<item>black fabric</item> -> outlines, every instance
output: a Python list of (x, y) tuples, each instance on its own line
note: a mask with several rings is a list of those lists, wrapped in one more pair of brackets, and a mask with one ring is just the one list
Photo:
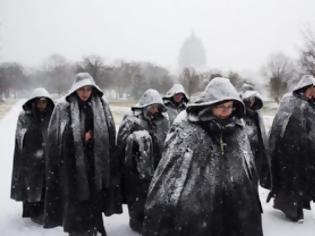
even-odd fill
[(25, 201), (23, 203), (23, 210), (22, 217), (26, 217), (35, 218), (35, 219), (43, 216), (44, 208), (44, 201), (33, 202), (29, 202)]
[(292, 215), (294, 210), (296, 214), (296, 219), (300, 217), (300, 212), (304, 207), (305, 203), (315, 199), (315, 184), (314, 179), (315, 173), (314, 141), (315, 143), (314, 130), (314, 107), (312, 103), (299, 94), (293, 93), (285, 96), (282, 100), (272, 125), (269, 139), (271, 159), (272, 181), (272, 190), (270, 195), (275, 197), (275, 203), (274, 207), (283, 211), (288, 217), (293, 219)]
[(293, 221), (297, 221), (304, 218), (303, 209), (303, 200), (299, 200), (293, 195), (288, 195), (287, 193), (283, 192), (279, 192), (278, 191), (277, 196), (274, 201), (274, 208), (278, 209), (284, 212), (284, 213), (289, 219)]
[[(27, 103), (32, 105), (23, 107), (27, 110), (24, 110), (20, 113), (17, 124), (15, 140), (15, 145), (13, 166), (11, 188), (11, 198), (20, 201), (32, 203), (41, 202), (44, 200), (45, 177), (45, 148), (47, 136), (47, 128), (53, 107), (53, 103), (49, 104), (45, 112), (41, 113), (36, 110), (35, 105), (36, 100), (32, 99), (33, 103)], [(22, 214), (26, 216), (32, 216), (32, 213), (29, 211)]]
[(23, 209), (22, 216), (36, 219), (42, 217), (44, 212), (45, 166), (45, 148), (47, 136), (47, 128), (52, 111), (54, 107), (54, 103), (50, 99), (45, 111), (39, 112), (36, 108), (36, 102), (38, 98), (31, 98), (24, 104), (23, 109), (18, 118), (15, 140), (15, 146), (13, 168), (12, 172), (11, 193), (11, 198), (23, 202)]
[(144, 206), (146, 199), (148, 188), (154, 171), (160, 160), (162, 154), (164, 141), (169, 128), (169, 120), (161, 113), (155, 116), (154, 119), (150, 119), (144, 114), (145, 108), (140, 113), (128, 115), (125, 117), (120, 126), (117, 139), (118, 151), (122, 166), (124, 171), (122, 181), (125, 201), (128, 205), (130, 220), (130, 225), (133, 230), (139, 232), (141, 228), (144, 217)]
[[(145, 208), (145, 218), (143, 230), (143, 236), (155, 235), (159, 236), (194, 235), (200, 236), (209, 235), (224, 236), (228, 235), (239, 236), (262, 235), (261, 216), (262, 211), (256, 185), (255, 168), (248, 138), (244, 128), (244, 123), (241, 118), (244, 114), (244, 106), (237, 92), (227, 78), (216, 78), (211, 80), (202, 94), (197, 98), (196, 102), (188, 105), (187, 109), (179, 114), (172, 126), (165, 141), (165, 147), (162, 158), (156, 170), (151, 182)], [(229, 118), (224, 120), (217, 119), (210, 113), (214, 105), (223, 103), (227, 101), (234, 101), (234, 111)]]
[(262, 235), (261, 216), (262, 211), (255, 182), (255, 170), (249, 143), (243, 122), (234, 116), (224, 122), (214, 119), (203, 122), (190, 122), (185, 112), (173, 125), (166, 140), (165, 151), (151, 182), (145, 209), (145, 218), (143, 230), (143, 236), (155, 235), (160, 236), (194, 235), (201, 236), (209, 235), (222, 236), (243, 236)]
[[(48, 140), (46, 174), (47, 184), (45, 202), (45, 222), (44, 227), (49, 228), (57, 226), (63, 226), (65, 232), (73, 232), (80, 233), (95, 229), (105, 235), (105, 231), (102, 220), (102, 213), (108, 216), (112, 214), (122, 212), (121, 201), (119, 161), (116, 159), (115, 150), (115, 127), (112, 115), (107, 102), (96, 93), (91, 99), (90, 103), (85, 103), (86, 107), (82, 107), (76, 96), (68, 96), (68, 101), (63, 101), (57, 104), (52, 116), (48, 130)], [(85, 131), (92, 129), (93, 138), (91, 142), (86, 143), (84, 139)]]
[[(86, 169), (88, 174), (89, 186), (95, 185), (94, 184), (94, 177), (95, 173), (94, 168), (94, 162), (96, 161), (89, 161), (90, 159), (94, 160), (93, 154), (94, 152), (93, 129), (94, 130), (93, 112), (92, 105), (91, 101), (86, 101), (84, 102), (79, 100), (80, 117), (80, 121), (82, 124), (83, 130), (82, 128), (83, 134), (83, 141), (85, 157), (86, 158), (85, 162), (87, 165)], [(92, 138), (88, 141), (84, 140), (85, 133), (90, 132), (92, 134)]]
[(252, 151), (257, 172), (258, 179), (261, 186), (268, 189), (271, 189), (271, 166), (269, 152), (267, 144), (267, 139), (264, 125), (260, 113), (247, 107), (246, 114), (244, 119), (246, 123), (246, 129), (249, 139)]
[(84, 102), (79, 99), (79, 106), (82, 118), (82, 119), (84, 122), (84, 131), (86, 132), (91, 131), (94, 129), (93, 114), (92, 105), (91, 100), (86, 101)]
[(181, 103), (177, 104), (173, 101), (171, 100), (164, 100), (164, 103), (167, 109), (167, 111), (169, 118), (170, 124), (172, 124), (177, 116), (180, 112), (186, 109), (187, 102), (184, 98), (183, 101)]

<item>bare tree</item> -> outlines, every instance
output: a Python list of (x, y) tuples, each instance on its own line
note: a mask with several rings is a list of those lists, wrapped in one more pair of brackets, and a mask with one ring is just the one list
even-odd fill
[(315, 76), (315, 33), (309, 28), (308, 28), (302, 32), (302, 33), (304, 40), (304, 45), (302, 49), (301, 47), (300, 54), (299, 63), (301, 67), (302, 71), (302, 73), (309, 74)]
[(118, 95), (120, 98), (125, 94), (131, 90), (132, 90), (133, 86), (132, 79), (135, 75), (140, 74), (140, 66), (135, 63), (120, 62), (122, 63), (119, 66), (115, 68), (113, 76), (114, 82), (114, 87), (118, 93)]
[(138, 100), (144, 92), (144, 91), (150, 87), (149, 82), (142, 73), (137, 73), (132, 76), (132, 82), (131, 91), (131, 95), (134, 99)]
[(106, 78), (105, 75), (106, 75), (105, 70), (105, 66), (104, 61), (102, 57), (98, 55), (89, 55), (91, 56), (84, 57), (82, 62), (78, 63), (76, 71), (79, 72), (88, 72), (95, 80), (98, 85), (103, 88), (106, 86), (108, 86), (109, 78)]
[(74, 74), (74, 70), (73, 65), (68, 62), (65, 57), (59, 54), (52, 54), (46, 61), (43, 67), (43, 69), (45, 72), (46, 78), (44, 78), (46, 81), (46, 86), (52, 90), (53, 91), (58, 93), (59, 95), (67, 90), (70, 86), (73, 81)]
[(180, 76), (180, 81), (186, 89), (189, 96), (190, 96), (194, 93), (200, 90), (201, 79), (201, 75), (196, 72), (193, 68), (185, 68)]
[(115, 88), (118, 93), (120, 97), (127, 94), (131, 96), (136, 99), (138, 99), (146, 89), (151, 88), (157, 89), (159, 92), (163, 93), (167, 91), (171, 87), (173, 80), (170, 75), (168, 70), (162, 67), (149, 63), (144, 62), (140, 63), (130, 63), (122, 62), (119, 66), (115, 68), (113, 75), (113, 81)]
[(21, 65), (17, 63), (2, 63), (0, 66), (0, 89), (1, 97), (6, 97), (12, 94), (16, 97), (16, 93), (19, 89), (20, 90), (24, 89), (28, 87), (28, 82), (24, 72), (24, 67)]
[(239, 73), (232, 71), (231, 70), (228, 74), (228, 77), (230, 81), (235, 87), (236, 89), (240, 89), (240, 88), (244, 82), (244, 80), (239, 74)]
[(153, 88), (157, 90), (161, 93), (166, 93), (172, 85), (173, 84), (173, 80), (171, 76), (170, 75), (168, 70), (160, 66), (155, 65), (151, 63), (143, 63), (141, 64), (140, 65), (142, 75), (143, 73), (144, 78), (146, 78), (148, 83), (148, 87)]
[(276, 102), (279, 102), (284, 93), (287, 92), (289, 87), (293, 80), (295, 80), (296, 74), (296, 70), (293, 61), (283, 53), (279, 52), (279, 53), (272, 54), (269, 58), (267, 63), (265, 67), (263, 69), (263, 73), (266, 78), (269, 79), (270, 93), (270, 95), (274, 98)]

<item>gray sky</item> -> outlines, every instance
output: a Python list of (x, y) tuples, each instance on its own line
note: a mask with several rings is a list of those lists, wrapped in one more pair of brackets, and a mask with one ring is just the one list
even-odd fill
[(294, 58), (297, 54), (297, 50), (302, 41), (301, 30), (308, 25), (314, 28), (315, 20), (315, 0), (309, 0), (140, 0), (0, 0), (0, 61), (17, 61), (30, 66), (39, 65), (49, 54), (58, 53), (62, 54), (71, 60), (80, 60), (84, 55), (97, 54), (103, 56), (108, 63), (116, 59), (150, 61), (167, 67), (173, 70), (176, 69), (178, 52), (185, 38), (189, 36), (193, 30), (198, 37), (202, 40), (207, 51), (207, 63), (210, 68), (245, 70), (258, 70), (271, 52), (282, 51)]

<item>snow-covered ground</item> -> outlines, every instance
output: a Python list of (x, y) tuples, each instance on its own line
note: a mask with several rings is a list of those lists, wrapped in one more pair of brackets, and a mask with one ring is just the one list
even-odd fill
[[(22, 100), (14, 106), (0, 122), (0, 141), (1, 145), (0, 168), (0, 236), (53, 236), (66, 235), (60, 227), (48, 230), (40, 227), (28, 219), (24, 219), (21, 217), (22, 211), (22, 207), (21, 203), (10, 200), (10, 188), (12, 161), (14, 142), (15, 128), (18, 114), (21, 108)], [(292, 223), (285, 218), (282, 213), (272, 208), (271, 204), (264, 203), (268, 192), (261, 189), (260, 194), (264, 210), (263, 218), (264, 236), (315, 236), (315, 210), (305, 212), (305, 220), (303, 224)], [(138, 235), (130, 230), (128, 224), (128, 216), (127, 209), (124, 207), (124, 213), (120, 215), (116, 215), (109, 217), (104, 217), (105, 226), (109, 236), (134, 236)], [(269, 116), (265, 118), (266, 126), (269, 127), (272, 119)], [(122, 108), (123, 112), (127, 110), (126, 108)], [(315, 205), (313, 203), (313, 208), (315, 209)]]

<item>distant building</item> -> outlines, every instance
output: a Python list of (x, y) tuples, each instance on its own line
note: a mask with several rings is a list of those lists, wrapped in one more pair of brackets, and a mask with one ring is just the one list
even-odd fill
[(199, 71), (202, 71), (206, 69), (206, 51), (204, 46), (201, 40), (193, 33), (192, 32), (191, 36), (186, 39), (183, 44), (180, 50), (178, 60), (178, 67), (180, 71), (187, 67), (191, 68), (192, 66), (195, 70)]

